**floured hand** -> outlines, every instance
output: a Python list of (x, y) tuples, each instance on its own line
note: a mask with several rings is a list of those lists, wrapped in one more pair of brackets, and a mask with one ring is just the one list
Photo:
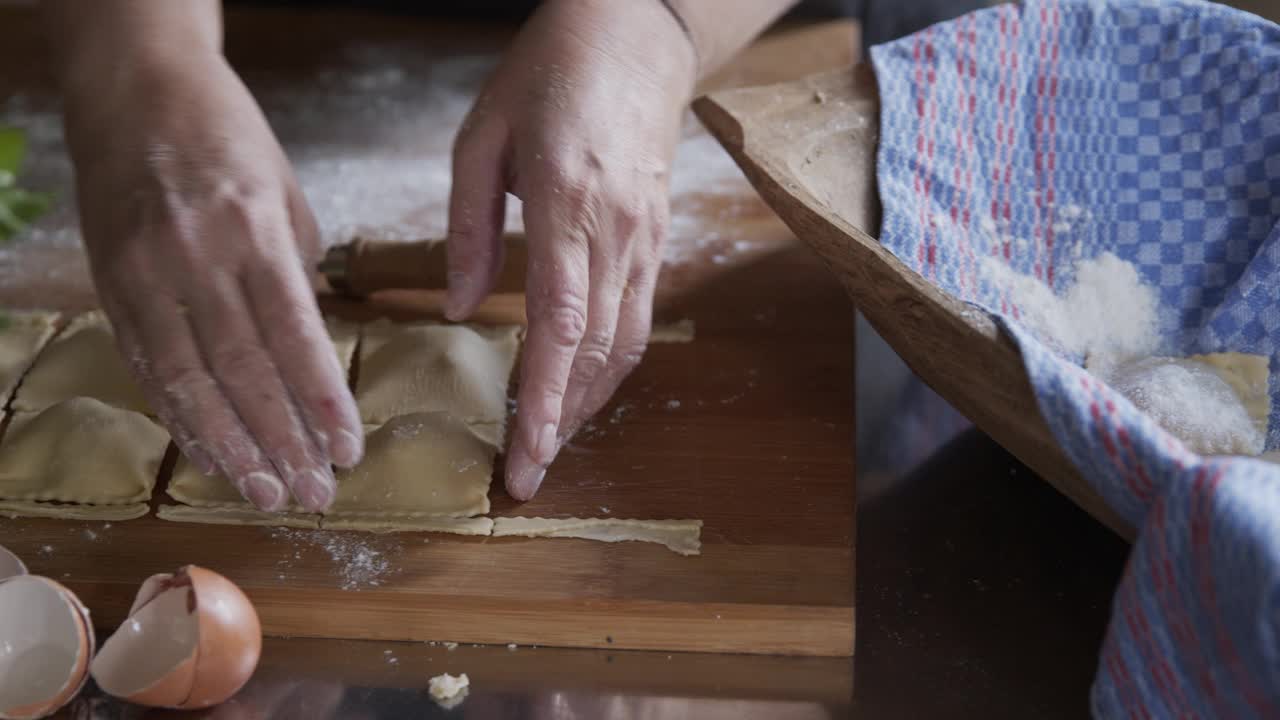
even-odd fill
[(82, 97), (68, 89), (67, 132), (76, 167), (82, 227), (98, 295), (114, 326), (121, 347), (148, 400), (188, 458), (205, 472), (222, 471), (257, 508), (273, 511), (286, 505), (290, 491), (307, 510), (322, 511), (333, 501), (335, 485), (330, 463), (350, 467), (362, 456), (362, 427), (318, 309), (305, 267), (318, 251), (316, 224), (279, 147), (253, 99), (216, 49), (185, 48), (162, 63), (137, 63)]
[(521, 369), (517, 425), (508, 454), (506, 484), (513, 497), (527, 500), (537, 491), (546, 469), (570, 435), (604, 405), (644, 352), (649, 334), (654, 290), (667, 228), (669, 172), (684, 109), (696, 75), (695, 51), (672, 14), (661, 3), (554, 0), (544, 3), (522, 31), (482, 93), (464, 125), (455, 147), (449, 235), (449, 315), (454, 320), (466, 318), (491, 290), (502, 261), (501, 233), (506, 191), (521, 198), (528, 240), (527, 297), (529, 331)]

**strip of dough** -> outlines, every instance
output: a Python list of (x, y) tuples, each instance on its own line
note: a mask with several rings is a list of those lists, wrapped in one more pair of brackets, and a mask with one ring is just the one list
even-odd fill
[(695, 325), (692, 319), (685, 319), (672, 323), (652, 326), (648, 344), (667, 343), (691, 343), (695, 338)]
[(60, 315), (55, 312), (31, 311), (4, 311), (0, 316), (0, 394), (3, 398), (0, 403), (6, 402), (24, 373), (28, 370), (39, 352), (53, 335)]
[(362, 516), (358, 514), (324, 516), (301, 513), (267, 513), (250, 508), (208, 507), (192, 507), (180, 505), (161, 505), (157, 511), (157, 517), (168, 521), (215, 524), (273, 526), (305, 529), (358, 530), (381, 533), (414, 531), (419, 532), (438, 532), (486, 537), (491, 533), (493, 522), (489, 517), (463, 518), (397, 517), (385, 516)]
[(209, 524), (267, 526), (285, 527), (305, 529), (320, 529), (320, 515), (282, 512), (276, 513), (263, 512), (247, 507), (194, 507), (182, 505), (162, 505), (157, 508), (157, 518), (170, 521)]
[(458, 518), (436, 517), (410, 517), (376, 516), (363, 517), (357, 514), (348, 515), (339, 514), (326, 516), (321, 519), (321, 528), (331, 530), (360, 530), (378, 533), (403, 532), (437, 532), (476, 536), (487, 536), (491, 534), (494, 521), (487, 517)]
[(0, 499), (10, 500), (67, 502), (94, 505), (123, 505), (144, 502), (149, 499), (169, 441), (168, 433), (144, 415), (110, 406), (92, 398), (80, 397), (61, 402), (39, 413), (19, 413), (13, 417), (0, 445)]
[(49, 503), (0, 500), (0, 514), (10, 518), (19, 517), (36, 517), (72, 520), (109, 521), (125, 521), (144, 516), (149, 510), (149, 505), (144, 503), (117, 505), (54, 504)]
[(638, 541), (658, 543), (679, 554), (688, 556), (700, 554), (700, 531), (703, 524), (701, 520), (647, 520), (604, 518), (577, 518), (561, 519), (530, 517), (499, 517), (494, 520), (493, 536), (506, 536), (579, 538), (606, 542)]
[(79, 315), (42, 351), (20, 386), (13, 407), (19, 412), (38, 412), (70, 398), (91, 397), (113, 406), (146, 414), (152, 414), (119, 353), (111, 327), (104, 313), (99, 310)]
[[(366, 434), (366, 455), (357, 467), (337, 473), (338, 490), (329, 516), (355, 513), (363, 517), (465, 517), (483, 514), (489, 511), (488, 491), (493, 470), (494, 448), (475, 436), (466, 426), (444, 413), (422, 413), (396, 417)], [(180, 458), (166, 493), (188, 506), (251, 509), (235, 488), (221, 476), (204, 476), (184, 458)], [(291, 504), (285, 512), (302, 513), (300, 506)]]
[(518, 349), (520, 328), (516, 326), (489, 328), (434, 324), (396, 325), (382, 320), (365, 328), (355, 397), (364, 423), (380, 424), (396, 416), (414, 413), (445, 411), (471, 426), (479, 436), (497, 447), (502, 445), (507, 409), (506, 405), (508, 381)]

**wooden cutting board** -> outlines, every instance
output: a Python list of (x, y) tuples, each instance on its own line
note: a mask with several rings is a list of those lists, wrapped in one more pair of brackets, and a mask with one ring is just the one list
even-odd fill
[[(150, 517), (108, 524), (31, 519), (0, 520), (0, 541), (28, 561), (32, 571), (60, 580), (79, 593), (103, 629), (118, 624), (142, 578), (189, 562), (216, 569), (242, 585), (258, 608), (267, 634), (278, 635), (849, 656), (853, 641), (852, 323), (838, 285), (770, 219), (740, 223), (736, 236), (774, 247), (682, 298), (668, 297), (666, 312), (696, 320), (698, 338), (691, 344), (653, 345), (642, 365), (587, 434), (564, 451), (534, 502), (518, 506), (494, 483), (494, 515), (704, 519), (703, 555), (684, 559), (656, 545), (549, 539), (478, 539), (419, 533), (380, 535), (177, 524)], [(402, 318), (428, 315), (439, 299), (432, 293), (398, 293), (363, 306), (326, 302), (331, 312), (355, 318), (386, 314)], [(518, 319), (518, 297), (492, 301), (483, 314), (493, 321)]]
[[(62, 581), (80, 595), (103, 630), (118, 624), (143, 578), (191, 562), (217, 570), (239, 583), (253, 599), (269, 635), (840, 656), (852, 655), (854, 630), (853, 314), (837, 282), (744, 185), (739, 196), (682, 194), (674, 206), (708, 220), (714, 231), (703, 236), (688, 261), (664, 268), (658, 304), (660, 320), (694, 319), (698, 338), (691, 344), (655, 345), (590, 432), (576, 440), (553, 466), (537, 499), (520, 507), (494, 484), (494, 515), (704, 519), (702, 556), (685, 559), (657, 545), (552, 539), (474, 538), (418, 534), (323, 533), (169, 523), (150, 517), (112, 524), (0, 518), (0, 542), (26, 559), (32, 571)], [(21, 243), (1, 259), (0, 306), (84, 309), (94, 303), (82, 255), (75, 247)], [(765, 43), (752, 62), (785, 56), (791, 73), (848, 61), (853, 39), (847, 25), (836, 25)], [(362, 305), (326, 298), (325, 310), (355, 320), (387, 315), (404, 321), (438, 315), (441, 299), (435, 293), (389, 291)], [(292, 15), (263, 13), (229, 18), (243, 37), (288, 27)], [(488, 302), (477, 318), (490, 323), (521, 320), (521, 298), (505, 295)], [(405, 37), (405, 23), (360, 16), (336, 29), (370, 25), (362, 35)], [(343, 36), (303, 35), (305, 40), (336, 54)], [(449, 37), (460, 52), (475, 51), (459, 30)], [(289, 58), (260, 57), (261, 64), (301, 62), (291, 48)], [(16, 10), (15, 26), (35, 24)], [(272, 42), (253, 46), (269, 56)], [(758, 74), (741, 68), (745, 83)]]

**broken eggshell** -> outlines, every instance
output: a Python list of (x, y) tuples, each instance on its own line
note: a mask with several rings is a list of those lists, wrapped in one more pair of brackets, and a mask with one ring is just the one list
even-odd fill
[[(40, 576), (27, 575), (23, 566), (23, 572), (0, 580), (0, 718), (7, 720), (27, 720), (51, 715), (70, 701), (81, 690), (89, 675), (89, 666), (94, 653), (95, 643), (88, 611), (71, 591), (58, 583)], [(8, 558), (13, 554), (3, 551)]]
[(186, 566), (175, 573), (152, 576), (141, 586), (127, 620), (105, 643), (90, 667), (93, 677), (103, 691), (141, 705), (182, 709), (206, 708), (223, 702), (237, 693), (253, 674), (260, 656), (262, 640), (259, 617), (250, 602), (238, 586), (217, 573), (195, 566)]

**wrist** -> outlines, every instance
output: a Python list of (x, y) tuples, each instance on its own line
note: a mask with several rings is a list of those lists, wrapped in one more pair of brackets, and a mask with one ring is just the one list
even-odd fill
[(157, 76), (166, 67), (203, 62), (211, 58), (221, 58), (221, 12), (218, 0), (184, 0), (180, 2), (137, 2), (133, 0), (97, 0), (87, 3), (77, 0), (44, 0), (42, 5), (49, 36), (53, 41), (55, 70), (70, 108), (86, 102), (92, 105), (94, 96), (109, 98), (137, 85), (140, 78)]
[(177, 54), (136, 48), (94, 61), (87, 57), (70, 58), (62, 79), (64, 129), (69, 151), (77, 165), (88, 165), (122, 143), (128, 144), (130, 133), (146, 127), (152, 133), (157, 128), (184, 122), (182, 106), (225, 72), (225, 59), (217, 52), (198, 50)]
[(661, 0), (638, 0), (623, 2), (612, 0), (555, 0), (547, 4), (557, 6), (554, 11), (567, 35), (577, 38), (592, 54), (604, 53), (634, 70), (636, 75), (660, 87), (682, 105), (691, 98), (698, 76), (698, 56), (694, 44), (677, 19)]

